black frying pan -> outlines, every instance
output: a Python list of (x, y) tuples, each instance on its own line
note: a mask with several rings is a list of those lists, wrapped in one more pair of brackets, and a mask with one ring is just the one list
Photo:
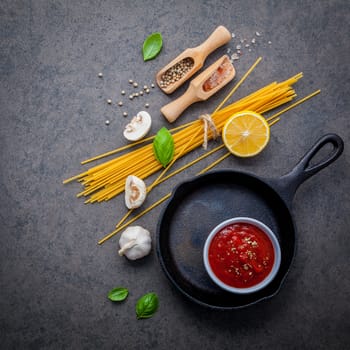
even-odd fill
[[(342, 139), (334, 134), (328, 134), (323, 137), (308, 151), (291, 172), (278, 179), (263, 179), (248, 173), (228, 170), (216, 171), (196, 177), (192, 180), (184, 182), (177, 186), (162, 213), (157, 228), (157, 252), (160, 263), (166, 275), (177, 289), (190, 299), (202, 305), (222, 309), (231, 309), (244, 307), (273, 296), (277, 293), (288, 271), (293, 259), (295, 251), (295, 229), (291, 212), (292, 200), (299, 185), (338, 158), (341, 154), (344, 147)], [(278, 238), (281, 247), (282, 257), (281, 264), (278, 274), (268, 286), (257, 292), (246, 295), (235, 295), (221, 289), (212, 282), (206, 272), (203, 263), (202, 252), (205, 240), (210, 231), (218, 224), (226, 219), (239, 216), (251, 217), (261, 221), (271, 228)], [(327, 157), (315, 165), (311, 165), (311, 161), (315, 156), (326, 144), (333, 144), (333, 149)]]

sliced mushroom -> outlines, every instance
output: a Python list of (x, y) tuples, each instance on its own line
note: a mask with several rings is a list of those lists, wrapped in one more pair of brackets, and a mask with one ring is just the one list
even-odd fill
[(125, 203), (128, 209), (134, 209), (140, 207), (143, 203), (146, 197), (146, 186), (143, 180), (133, 175), (129, 175), (126, 180), (125, 187)]
[(140, 111), (126, 126), (123, 134), (126, 139), (130, 141), (135, 141), (139, 140), (145, 136), (149, 131), (151, 127), (152, 122), (151, 117), (146, 111)]

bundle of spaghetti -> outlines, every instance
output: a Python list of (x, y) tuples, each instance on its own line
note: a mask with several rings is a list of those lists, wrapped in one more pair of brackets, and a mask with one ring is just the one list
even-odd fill
[[(101, 164), (91, 168), (84, 172), (64, 181), (64, 183), (77, 180), (84, 186), (84, 190), (77, 195), (78, 197), (85, 196), (90, 196), (84, 203), (91, 203), (109, 200), (124, 191), (125, 181), (126, 177), (131, 174), (143, 179), (148, 177), (161, 169), (162, 165), (154, 157), (152, 144), (148, 144)], [(227, 119), (235, 113), (244, 110), (250, 110), (261, 114), (276, 108), (294, 99), (297, 95), (292, 87), (302, 76), (302, 72), (280, 83), (274, 82), (227, 106), (213, 113), (211, 117), (219, 133), (220, 133)], [(186, 152), (180, 155), (181, 157), (202, 145), (203, 141), (203, 121), (197, 119), (178, 131), (173, 133), (175, 149), (174, 157), (178, 156), (179, 152), (188, 141), (195, 134), (192, 144), (186, 147)], [(209, 132), (208, 140), (212, 139), (213, 135)]]
[[(118, 222), (114, 230), (110, 233), (106, 235), (98, 241), (98, 244), (101, 245), (131, 224), (140, 218), (145, 215), (168, 199), (171, 195), (171, 192), (170, 192), (161, 198), (129, 220), (130, 221), (124, 222), (129, 217), (130, 211)], [(266, 119), (270, 127), (276, 123), (280, 120), (279, 116), (296, 107), (320, 93), (320, 90), (317, 90), (312, 93), (280, 110), (276, 113)], [(191, 162), (187, 163), (172, 173), (161, 179), (158, 183), (165, 181), (169, 178), (175, 175), (206, 157), (214, 153), (225, 146), (223, 144), (204, 154)], [(203, 174), (213, 168), (224, 160), (232, 154), (228, 152), (217, 159), (208, 166), (201, 170), (197, 175)]]

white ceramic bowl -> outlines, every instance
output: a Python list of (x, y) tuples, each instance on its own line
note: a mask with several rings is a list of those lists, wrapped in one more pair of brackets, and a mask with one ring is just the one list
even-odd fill
[[(281, 252), (279, 243), (275, 235), (270, 228), (261, 222), (255, 219), (247, 217), (237, 217), (226, 220), (215, 227), (210, 233), (207, 238), (204, 246), (203, 255), (204, 262), (205, 268), (208, 274), (213, 281), (215, 283), (220, 287), (230, 292), (238, 294), (247, 294), (255, 292), (262, 289), (270, 283), (276, 275), (279, 269), (281, 261)], [(254, 225), (262, 230), (269, 238), (272, 244), (274, 251), (274, 263), (270, 272), (265, 278), (264, 280), (253, 286), (245, 288), (237, 288), (226, 284), (219, 279), (214, 273), (210, 265), (208, 256), (209, 248), (213, 238), (220, 230), (229, 225), (236, 223), (248, 223)]]

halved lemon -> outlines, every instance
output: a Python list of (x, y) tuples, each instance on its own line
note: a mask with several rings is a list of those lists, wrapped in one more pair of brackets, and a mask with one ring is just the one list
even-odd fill
[(259, 114), (251, 111), (244, 111), (233, 114), (233, 116), (228, 119), (223, 128), (222, 135), (224, 143), (230, 152), (235, 155), (241, 157), (251, 157), (256, 155), (264, 149), (268, 143), (270, 136), (270, 128), (265, 118)]

